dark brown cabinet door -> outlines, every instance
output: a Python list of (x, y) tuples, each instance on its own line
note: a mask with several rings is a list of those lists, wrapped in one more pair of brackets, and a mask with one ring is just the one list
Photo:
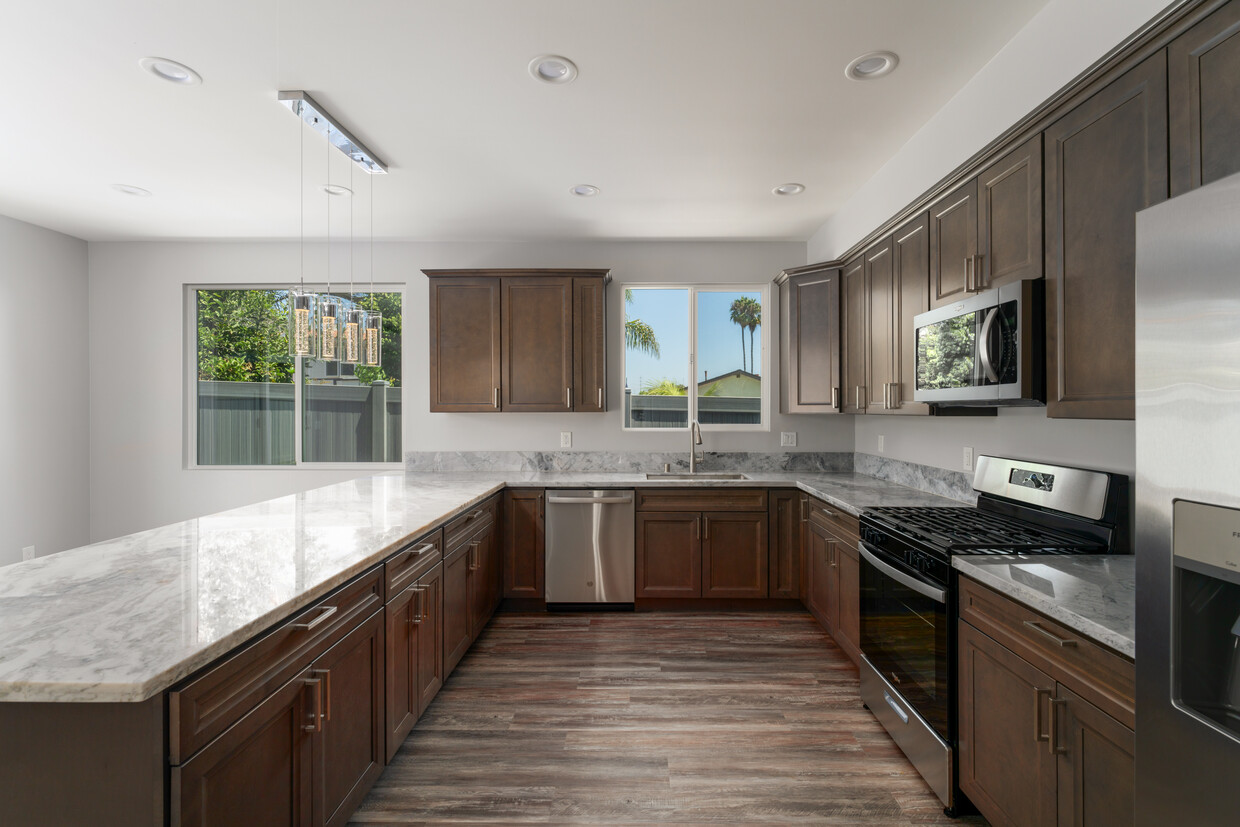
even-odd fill
[(701, 515), (695, 512), (637, 512), (636, 520), (635, 596), (639, 598), (696, 598), (702, 596), (701, 558), (702, 554)]
[(385, 642), (386, 651), (385, 682), (385, 758), (390, 761), (416, 723), (418, 715), (419, 651), (422, 635), (418, 588), (415, 583), (390, 600), (385, 608), (386, 627)]
[(500, 410), (499, 390), (501, 381), (500, 282), (493, 278), (454, 278), (430, 278), (430, 411), (435, 412), (471, 412)]
[(859, 257), (845, 265), (842, 275), (843, 309), (843, 346), (842, 359), (843, 369), (841, 409), (843, 413), (865, 413), (867, 358), (867, 335), (866, 318), (868, 309), (864, 257)]
[(1131, 419), (1134, 415), (1135, 351), (1135, 212), (1166, 199), (1168, 190), (1166, 53), (1159, 51), (1071, 110), (1044, 132), (1046, 191), (1046, 306), (1047, 416), (1063, 418)]
[(768, 580), (770, 597), (800, 599), (802, 494), (795, 491), (772, 491), (769, 500), (769, 569)]
[(601, 278), (574, 278), (572, 282), (573, 296), (573, 320), (574, 410), (578, 412), (606, 412), (605, 281)]
[(313, 747), (315, 771), (314, 824), (330, 826), (345, 824), (382, 771), (385, 761), (384, 692), (384, 615), (378, 611), (314, 662), (311, 673), (322, 681), (324, 714), (320, 731), (314, 735)]
[(978, 261), (976, 290), (989, 289), (1021, 280), (1042, 278), (1043, 274), (1043, 216), (1042, 135), (1036, 135), (1022, 145), (991, 165), (978, 176)]
[(443, 567), (440, 563), (418, 580), (419, 600), (421, 611), (421, 620), (415, 624), (418, 630), (417, 663), (416, 679), (417, 717), (423, 714), (442, 686), (445, 675), (442, 626), (443, 606)]
[(831, 570), (831, 561), (836, 540), (825, 528), (811, 520), (806, 523), (807, 530), (805, 552), (807, 563), (807, 606), (810, 611), (829, 634), (834, 634), (834, 617), (837, 613), (835, 597), (832, 593), (833, 580)]
[(893, 266), (892, 242), (889, 236), (869, 249), (865, 254), (866, 356), (865, 389), (862, 396), (866, 413), (881, 413), (886, 411), (889, 388), (895, 376), (893, 356), (894, 323)]
[(305, 671), (272, 694), (223, 734), (184, 764), (171, 769), (173, 824), (182, 827), (307, 827), (312, 823), (312, 738), (306, 728), (316, 726), (311, 717), (322, 698), (322, 682)]
[(1057, 714), (1050, 717), (1057, 730), (1055, 747), (1058, 753), (1058, 827), (1100, 827), (1104, 825), (1131, 825), (1135, 823), (1135, 733), (1060, 684), (1056, 693)]
[(930, 306), (936, 308), (960, 300), (976, 290), (975, 281), (978, 247), (978, 179), (972, 179), (936, 202), (929, 208), (930, 242)]
[(573, 360), (573, 280), (561, 277), (521, 278), (501, 278), (502, 379), (501, 384), (502, 409), (508, 412), (563, 412), (572, 410)]
[(787, 305), (787, 362), (785, 367), (786, 413), (839, 413), (840, 397), (840, 329), (839, 316), (841, 269), (833, 269), (791, 276), (784, 294)]
[(897, 229), (892, 238), (893, 260), (892, 318), (893, 328), (892, 350), (894, 362), (891, 388), (887, 393), (888, 406), (883, 412), (890, 414), (911, 415), (927, 415), (930, 411), (928, 404), (913, 402), (916, 376), (916, 346), (914, 316), (929, 309), (929, 214), (924, 214)]
[(1170, 107), (1170, 145), (1171, 195), (1177, 195), (1240, 171), (1240, 71), (1240, 3), (1233, 0), (1171, 43), (1167, 51)]
[(450, 549), (443, 563), (443, 627), (444, 677), (450, 675), (473, 641), (470, 632), (470, 563), (472, 559), (471, 548), (467, 545)]
[(835, 549), (835, 575), (838, 585), (838, 621), (834, 634), (835, 640), (854, 662), (859, 665), (860, 657), (860, 600), (859, 559), (856, 551), (847, 544), (840, 542)]
[(967, 623), (959, 622), (959, 771), (961, 788), (992, 824), (1055, 827), (1057, 819), (1056, 788), (1057, 761), (1050, 744), (1050, 708), (1056, 685), (1051, 678)]
[(768, 522), (766, 513), (720, 512), (704, 512), (702, 516), (702, 579), (701, 596), (705, 598), (766, 598), (768, 594)]
[(544, 552), (545, 548), (544, 515), (544, 493), (542, 489), (507, 489), (504, 494), (503, 547), (503, 597), (542, 599), (545, 594)]
[(497, 591), (490, 582), (490, 578), (495, 569), (494, 557), (496, 553), (493, 528), (479, 534), (468, 544), (470, 561), (468, 565), (469, 590), (470, 642), (475, 640), (489, 618), (493, 607), (491, 603), (493, 593)]

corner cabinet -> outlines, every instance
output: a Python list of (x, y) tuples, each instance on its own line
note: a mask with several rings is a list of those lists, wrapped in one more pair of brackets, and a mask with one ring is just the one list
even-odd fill
[(429, 279), (430, 379), (430, 411), (435, 412), (599, 412), (606, 411), (605, 298), (606, 270), (424, 270)]
[(781, 413), (840, 413), (840, 290), (841, 268), (812, 265), (783, 271), (777, 281), (780, 285), (782, 387), (781, 392)]

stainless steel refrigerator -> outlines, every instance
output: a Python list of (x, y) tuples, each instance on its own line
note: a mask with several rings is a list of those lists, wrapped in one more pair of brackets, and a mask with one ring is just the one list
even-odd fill
[(1137, 215), (1136, 344), (1136, 519), (1137, 613), (1136, 644), (1136, 811), (1139, 825), (1233, 825), (1240, 819), (1240, 175), (1235, 175), (1143, 211)]

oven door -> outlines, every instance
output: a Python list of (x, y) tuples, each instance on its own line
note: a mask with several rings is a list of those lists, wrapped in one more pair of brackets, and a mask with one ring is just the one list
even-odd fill
[(862, 542), (858, 545), (861, 556), (861, 650), (874, 668), (935, 731), (946, 742), (950, 742), (949, 719), (951, 701), (949, 697), (948, 596), (946, 587), (931, 580), (880, 549)]

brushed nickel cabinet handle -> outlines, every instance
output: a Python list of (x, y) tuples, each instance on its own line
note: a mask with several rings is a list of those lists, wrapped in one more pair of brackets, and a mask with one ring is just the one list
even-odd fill
[(566, 388), (566, 408), (572, 409), (572, 392), (571, 388)]
[(435, 549), (435, 544), (428, 542), (409, 550), (409, 554), (414, 557), (418, 557), (426, 553)]
[(603, 388), (599, 386), (598, 391), (598, 406), (601, 410), (604, 406), (603, 393)]
[(709, 517), (704, 517), (703, 520), (704, 524), (703, 535), (703, 540), (709, 540), (709, 526), (710, 524)]
[(834, 385), (831, 389), (831, 408), (838, 410), (840, 407), (840, 388)]
[(1035, 621), (1028, 620), (1023, 621), (1024, 625), (1039, 633), (1054, 642), (1061, 647), (1077, 647), (1077, 641), (1070, 639), (1061, 638), (1040, 625), (1040, 621)]
[(975, 256), (974, 273), (974, 284), (976, 292), (980, 292), (985, 288), (984, 267), (984, 255), (980, 254)]
[(307, 622), (293, 624), (291, 628), (297, 630), (307, 631), (312, 630), (324, 622), (338, 611), (336, 606), (325, 606), (320, 608), (320, 613), (314, 620)]
[(304, 680), (304, 685), (314, 690), (314, 703), (309, 717), (313, 723), (302, 725), (303, 731), (310, 732), (322, 732), (323, 699), (322, 684), (321, 680), (316, 678), (310, 678)]
[(500, 389), (497, 387), (495, 387), (493, 397), (493, 407), (497, 409), (500, 407)]
[(800, 518), (803, 523), (808, 519), (807, 514), (808, 499), (802, 497), (800, 502), (801, 508)]
[(1067, 699), (1052, 698), (1049, 699), (1050, 717), (1049, 747), (1051, 754), (1058, 755), (1066, 755), (1070, 751), (1065, 747), (1061, 746), (1059, 735), (1059, 717), (1058, 710), (1068, 704)]
[(470, 549), (469, 554), (470, 555), (468, 567), (471, 571), (478, 569), (480, 565), (478, 561), (478, 550), (480, 546), (480, 541), (472, 541), (469, 546)]
[(891, 407), (894, 409), (899, 409), (902, 405), (899, 382), (891, 382)]
[(1043, 733), (1042, 703), (1041, 702), (1043, 695), (1049, 700), (1053, 694), (1054, 689), (1044, 689), (1035, 687), (1034, 697), (1035, 707), (1035, 714), (1034, 718), (1035, 730), (1035, 742), (1046, 741), (1050, 741), (1050, 733)]
[(695, 539), (701, 540), (701, 519), (702, 518), (698, 517), (694, 519), (695, 525)]
[(330, 722), (331, 718), (331, 674), (330, 670), (323, 670), (313, 670), (312, 674), (321, 677), (322, 685), (321, 716), (322, 720)]
[(964, 263), (965, 269), (965, 292), (974, 292), (973, 279), (973, 257), (965, 257)]
[(883, 383), (883, 409), (891, 409), (890, 398), (890, 383)]
[(423, 618), (422, 602), (422, 591), (424, 590), (415, 584), (406, 589), (412, 593), (411, 599), (414, 610), (409, 617), (408, 621), (408, 625), (415, 625), (420, 624)]

